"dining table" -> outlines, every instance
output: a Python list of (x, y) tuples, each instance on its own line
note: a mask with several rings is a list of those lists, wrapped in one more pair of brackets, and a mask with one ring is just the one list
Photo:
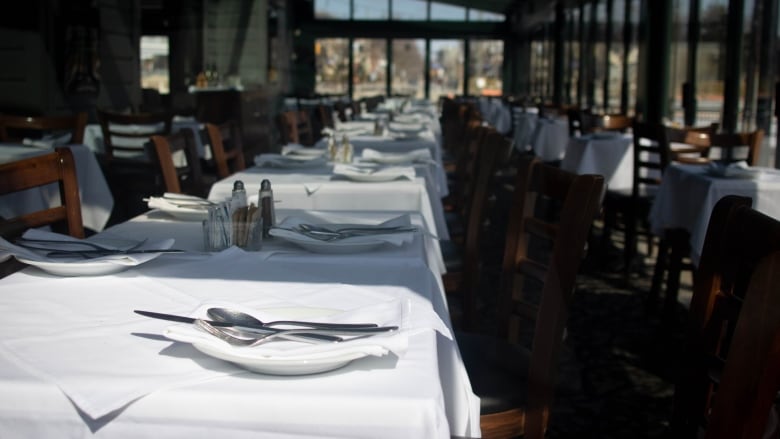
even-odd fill
[(535, 155), (545, 162), (553, 162), (561, 160), (565, 153), (570, 138), (568, 126), (568, 119), (565, 117), (547, 117), (543, 116), (537, 118), (534, 125), (534, 130), (530, 139), (530, 144)]
[[(84, 226), (94, 231), (101, 231), (106, 226), (114, 204), (114, 200), (104, 175), (94, 153), (84, 145), (80, 144), (65, 145), (72, 151), (76, 168), (77, 179), (79, 183), (79, 193), (81, 204), (82, 221)], [(59, 205), (59, 190), (56, 185), (52, 184), (47, 186), (0, 196), (0, 216), (9, 218)], [(52, 148), (47, 146), (11, 143), (1, 143), (0, 148), (0, 163), (5, 163), (52, 152)]]
[[(5, 395), (0, 401), (0, 429), (5, 437), (74, 437), (123, 438), (152, 436), (161, 438), (228, 437), (308, 438), (313, 437), (432, 438), (479, 437), (479, 400), (473, 393), (454, 337), (439, 272), (431, 263), (433, 237), (424, 232), (424, 218), (419, 212), (278, 209), (279, 222), (302, 216), (329, 223), (375, 224), (402, 215), (418, 228), (401, 246), (387, 245), (361, 252), (314, 251), (274, 237), (264, 239), (258, 251), (247, 251), (235, 246), (216, 252), (205, 251), (201, 221), (185, 221), (165, 211), (153, 210), (89, 238), (97, 243), (148, 240), (150, 246), (169, 239), (183, 253), (167, 253), (114, 274), (87, 275), (91, 265), (84, 262), (84, 275), (57, 277), (33, 266), (1, 279), (0, 311), (6, 316), (0, 323), (0, 383)], [(148, 318), (132, 312), (138, 309), (198, 318), (215, 305), (250, 311), (267, 319), (283, 319), (362, 322), (397, 325), (396, 330), (384, 336), (315, 345), (284, 341), (277, 347), (232, 347), (187, 324)], [(294, 343), (296, 350), (281, 350)]]
[(600, 132), (571, 137), (568, 142), (561, 164), (562, 169), (581, 175), (588, 174), (596, 174), (603, 175), (607, 183), (606, 187), (610, 190), (631, 190), (633, 182), (633, 137), (629, 134), (614, 132)]
[(700, 259), (707, 228), (712, 210), (717, 202), (726, 195), (738, 195), (752, 198), (752, 208), (772, 217), (780, 219), (780, 171), (774, 168), (756, 167), (736, 168), (732, 174), (716, 167), (715, 163), (709, 165), (672, 163), (665, 169), (661, 183), (650, 210), (649, 219), (652, 233), (662, 237), (666, 229), (683, 229), (689, 233), (690, 255), (692, 263), (697, 266)]

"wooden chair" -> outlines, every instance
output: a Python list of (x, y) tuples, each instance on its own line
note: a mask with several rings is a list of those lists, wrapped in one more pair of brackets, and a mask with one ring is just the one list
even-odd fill
[[(475, 287), (480, 267), (482, 238), (488, 209), (488, 203), (498, 158), (512, 146), (507, 139), (491, 128), (482, 128), (487, 131), (479, 148), (475, 161), (478, 168), (474, 174), (466, 209), (465, 232), (461, 241), (445, 241), (441, 242), (447, 272), (443, 277), (445, 291), (452, 303), (453, 317), (463, 328), (470, 328), (474, 323), (474, 318), (477, 307)], [(456, 309), (460, 304), (460, 310)]]
[[(662, 173), (670, 161), (670, 154), (665, 133), (665, 127), (660, 124), (650, 124), (634, 121), (632, 125), (633, 137), (633, 178), (631, 190), (619, 190), (607, 189), (604, 201), (604, 226), (601, 246), (603, 250), (609, 246), (612, 231), (617, 225), (619, 216), (621, 216), (624, 230), (623, 269), (624, 278), (628, 279), (633, 268), (634, 259), (637, 253), (637, 238), (640, 223), (645, 223), (653, 200), (659, 186)], [(652, 239), (647, 232), (648, 240)], [(649, 228), (645, 225), (645, 231)]]
[(220, 179), (226, 178), (234, 173), (245, 169), (246, 166), (241, 136), (236, 122), (230, 121), (219, 125), (207, 123), (205, 127), (211, 148), (217, 173), (217, 177)]
[(583, 134), (588, 133), (607, 131), (621, 132), (621, 133), (625, 132), (632, 127), (633, 120), (629, 116), (622, 114), (601, 114), (583, 113), (581, 116), (580, 129)]
[[(157, 163), (163, 178), (166, 192), (179, 193), (184, 193), (203, 197), (207, 195), (208, 188), (201, 169), (200, 160), (191, 130), (182, 130), (168, 136), (152, 135), (151, 140), (155, 147)], [(181, 160), (182, 156), (186, 160), (186, 164)]]
[(43, 210), (25, 214), (15, 218), (0, 218), (0, 235), (4, 238), (12, 238), (20, 236), (26, 229), (50, 225), (65, 224), (69, 235), (78, 238), (84, 238), (85, 234), (82, 221), (79, 191), (74, 160), (70, 148), (56, 148), (53, 152), (0, 165), (0, 195), (6, 194), (56, 183), (59, 187), (61, 205)]
[(334, 110), (331, 106), (323, 104), (319, 104), (316, 109), (320, 122), (321, 128), (331, 128), (331, 129), (335, 127), (333, 114)]
[(98, 116), (103, 137), (104, 149), (104, 156), (107, 162), (111, 162), (117, 160), (141, 162), (149, 162), (145, 145), (151, 135), (167, 135), (171, 133), (172, 115), (166, 112), (160, 113), (143, 113), (129, 114), (112, 112), (104, 110), (98, 110)]
[[(756, 166), (759, 158), (760, 150), (764, 135), (763, 130), (759, 129), (751, 132), (733, 133), (718, 133), (710, 135), (710, 151), (719, 149), (721, 154), (720, 160), (731, 162), (742, 160), (746, 161), (750, 166)], [(709, 155), (712, 156), (712, 151)]]
[[(604, 181), (602, 176), (590, 175), (578, 176), (541, 162), (536, 158), (522, 157), (520, 161), (506, 239), (498, 303), (498, 337), (473, 333), (456, 333), (457, 339), (474, 392), (481, 400), (481, 429), (483, 438), (500, 438), (521, 437), (539, 439), (544, 437), (558, 377), (557, 372), (571, 299), (590, 228), (599, 208)], [(556, 207), (557, 215), (549, 215), (551, 205)]]
[(731, 438), (762, 437), (768, 413), (780, 387), (780, 311), (778, 288), (780, 277), (780, 222), (751, 209), (749, 197), (726, 196), (717, 203), (711, 214), (699, 267), (695, 274), (693, 295), (690, 306), (688, 326), (676, 385), (671, 429), (674, 437), (689, 438), (699, 437), (702, 430), (706, 431), (706, 437)]
[(709, 161), (707, 157), (709, 153), (711, 143), (710, 139), (716, 129), (716, 125), (698, 128), (694, 127), (683, 127), (681, 128), (669, 126), (665, 127), (665, 132), (666, 140), (670, 153), (669, 159), (676, 162), (695, 164), (705, 163)]
[(67, 143), (72, 144), (83, 144), (84, 132), (87, 122), (87, 113), (81, 112), (73, 115), (63, 116), (20, 116), (16, 115), (0, 114), (0, 141), (4, 142), (15, 141), (20, 142), (33, 133), (39, 137), (49, 134), (55, 134), (61, 132), (70, 132), (70, 137)]

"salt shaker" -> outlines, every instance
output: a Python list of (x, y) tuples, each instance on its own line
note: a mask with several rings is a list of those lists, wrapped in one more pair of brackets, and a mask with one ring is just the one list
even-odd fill
[(259, 201), (261, 212), (261, 216), (263, 223), (263, 237), (268, 237), (269, 235), (268, 230), (275, 225), (275, 213), (273, 193), (271, 188), (271, 184), (268, 179), (264, 179), (261, 183), (259, 194)]
[(234, 183), (230, 203), (230, 208), (231, 212), (239, 208), (243, 208), (247, 206), (248, 202), (245, 188), (244, 183), (240, 180), (236, 180)]

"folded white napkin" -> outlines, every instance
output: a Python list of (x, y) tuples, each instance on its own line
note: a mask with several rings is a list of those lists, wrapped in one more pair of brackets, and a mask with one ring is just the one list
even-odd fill
[(318, 149), (310, 147), (306, 147), (300, 144), (295, 143), (291, 143), (282, 147), (281, 153), (285, 156), (293, 156), (290, 158), (311, 157), (322, 157), (328, 152), (324, 149)]
[(48, 135), (43, 137), (39, 139), (24, 138), (22, 142), (24, 145), (33, 146), (38, 148), (47, 149), (52, 149), (56, 147), (67, 145), (70, 141), (71, 137), (71, 133), (66, 133), (58, 136)]
[(183, 194), (170, 193), (166, 192), (160, 197), (148, 197), (147, 202), (149, 209), (158, 209), (177, 217), (183, 217), (199, 219), (206, 219), (208, 216), (208, 206), (213, 203), (205, 199), (195, 196)]
[[(93, 264), (97, 262), (102, 262), (119, 265), (133, 266), (141, 264), (157, 257), (160, 253), (137, 253), (114, 255), (108, 255), (85, 259), (77, 255), (65, 258), (52, 258), (45, 256), (48, 252), (59, 250), (65, 250), (82, 249), (86, 251), (92, 249), (87, 246), (76, 246), (72, 244), (82, 240), (65, 235), (34, 229), (29, 229), (21, 237), (31, 240), (44, 240), (53, 242), (37, 243), (37, 247), (44, 248), (40, 250), (35, 250), (25, 247), (15, 245), (0, 237), (0, 251), (4, 251), (24, 260), (51, 263), (78, 264)], [(96, 238), (89, 241), (110, 249), (123, 250), (130, 248), (136, 243), (129, 241), (123, 244), (117, 245), (117, 242), (105, 241)], [(157, 242), (145, 242), (138, 250), (151, 249), (170, 249), (174, 243), (173, 238)]]
[(364, 167), (366, 166), (358, 166), (347, 164), (337, 163), (334, 167), (334, 175), (345, 177), (352, 180), (363, 181), (389, 181), (402, 178), (413, 180), (416, 174), (414, 168), (410, 166)]
[(432, 156), (429, 149), (425, 148), (417, 149), (404, 153), (386, 153), (368, 148), (362, 149), (361, 160), (368, 161), (384, 164), (399, 164), (422, 163), (430, 163), (432, 160)]
[(255, 157), (254, 162), (256, 166), (263, 167), (286, 168), (305, 168), (323, 166), (327, 164), (327, 159), (323, 156), (319, 156), (287, 155), (268, 153), (264, 153)]
[(346, 237), (329, 241), (324, 241), (295, 230), (302, 224), (308, 224), (325, 228), (334, 231), (349, 227), (369, 228), (374, 227), (412, 227), (410, 215), (406, 214), (393, 218), (378, 224), (354, 223), (327, 223), (318, 218), (302, 214), (287, 217), (270, 230), (270, 235), (298, 243), (309, 243), (323, 245), (340, 246), (363, 243), (384, 243), (399, 246), (412, 241), (414, 237), (414, 232), (381, 233), (379, 232)]

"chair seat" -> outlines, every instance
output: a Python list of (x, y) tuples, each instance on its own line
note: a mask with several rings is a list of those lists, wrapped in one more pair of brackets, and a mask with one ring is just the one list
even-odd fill
[[(530, 359), (530, 351), (521, 345), (511, 343), (488, 335), (455, 331), (455, 335), (474, 393), (480, 397), (481, 414), (492, 414), (524, 406), (527, 395), (527, 372)], [(561, 396), (582, 393), (582, 382), (579, 373), (580, 369), (574, 353), (564, 347), (561, 353), (555, 393)]]
[(527, 396), (526, 388), (527, 382), (527, 369), (530, 358), (530, 352), (518, 345), (513, 345), (492, 336), (472, 333), (456, 332), (455, 335), (474, 393), (480, 397), (480, 411), (482, 415), (500, 412), (524, 406)]

